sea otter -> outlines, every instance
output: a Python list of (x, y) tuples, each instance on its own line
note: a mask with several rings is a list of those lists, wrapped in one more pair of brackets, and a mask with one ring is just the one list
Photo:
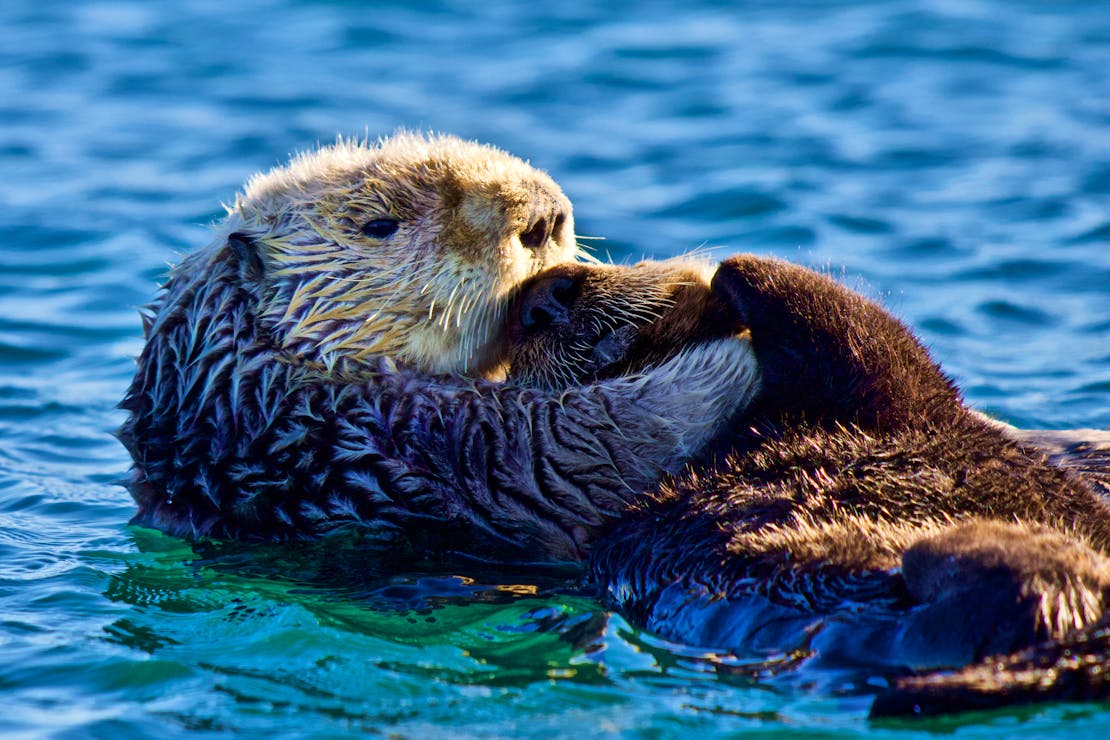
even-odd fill
[[(301, 538), (353, 531), (359, 541), (397, 559), (437, 559), (454, 552), (492, 561), (580, 562), (595, 532), (621, 516), (628, 500), (692, 457), (755, 389), (750, 344), (729, 340), (700, 346), (634, 378), (615, 378), (556, 393), (508, 386), (475, 377), (497, 366), (505, 308), (523, 279), (577, 254), (570, 201), (549, 177), (503, 151), (450, 137), (400, 134), (371, 145), (347, 140), (303, 155), (249, 182), (208, 244), (176, 265), (144, 320), (145, 346), (121, 407), (129, 413), (119, 435), (135, 462), (128, 486), (139, 507), (134, 522), (181, 535), (251, 540)], [(654, 284), (641, 303), (655, 311), (670, 301), (671, 288)]]
[[(865, 666), (889, 675), (958, 666), (1040, 644), (1050, 658), (1062, 659), (1067, 646), (1102, 653), (1100, 666), (1110, 666), (1107, 607), (1110, 590), (1110, 511), (1088, 480), (1052, 463), (1041, 450), (1014, 441), (1004, 428), (967, 409), (954, 386), (908, 329), (876, 304), (821, 275), (781, 261), (742, 255), (723, 262), (710, 283), (692, 280), (687, 270), (658, 264), (633, 267), (567, 265), (551, 268), (524, 287), (511, 316), (510, 379), (550, 388), (638, 372), (690, 345), (734, 335), (750, 340), (759, 365), (759, 388), (736, 423), (717, 437), (718, 460), (669, 479), (660, 490), (636, 499), (621, 522), (598, 537), (588, 564), (589, 582), (604, 602), (644, 628), (682, 643), (727, 649), (751, 656), (777, 654), (823, 667)], [(902, 679), (877, 699), (874, 715), (923, 711), (917, 698), (935, 696), (928, 708), (943, 711), (946, 699), (976, 680), (995, 701), (1016, 700), (1017, 673), (1004, 671), (985, 683), (982, 666), (956, 678)], [(638, 303), (644, 276), (673, 283), (675, 270), (685, 277), (684, 297), (660, 313)], [(1058, 675), (1060, 665), (1045, 657), (1039, 679)], [(1035, 653), (1014, 658), (1014, 664), (1035, 665)], [(1084, 695), (1107, 696), (1110, 685), (1101, 685)], [(1106, 456), (1086, 464), (1108, 472)]]
[[(500, 561), (582, 562), (600, 538), (593, 573), (604, 573), (604, 553), (614, 554), (650, 508), (674, 509), (675, 488), (628, 513), (639, 495), (689, 460), (743, 440), (760, 447), (770, 438), (766, 411), (778, 397), (782, 414), (805, 411), (776, 385), (777, 371), (759, 372), (754, 346), (731, 296), (705, 289), (707, 272), (691, 263), (631, 272), (617, 281), (635, 297), (619, 302), (624, 320), (599, 319), (595, 337), (581, 346), (582, 366), (555, 374), (565, 383), (580, 371), (586, 384), (555, 391), (460, 377), (495, 370), (501, 358), (502, 314), (525, 278), (576, 254), (570, 205), (551, 179), (501, 151), (447, 137), (399, 135), (373, 146), (345, 141), (306, 155), (250, 182), (209, 244), (175, 267), (143, 323), (147, 341), (123, 405), (129, 416), (119, 434), (135, 461), (129, 486), (140, 507), (134, 522), (188, 536), (275, 539), (349, 532), (392, 557), (406, 560), (465, 556)], [(583, 283), (558, 272), (539, 277), (517, 302), (515, 329), (538, 336), (562, 321)], [(707, 621), (687, 589), (675, 614)], [(839, 382), (820, 375), (839, 366), (827, 357), (805, 376), (818, 384)], [(762, 420), (751, 432), (725, 423), (740, 412)], [(652, 597), (654, 571), (625, 595)], [(1050, 612), (1065, 619), (1094, 611), (1085, 603)], [(1086, 580), (1074, 594), (1094, 594)], [(621, 604), (619, 586), (608, 598)]]

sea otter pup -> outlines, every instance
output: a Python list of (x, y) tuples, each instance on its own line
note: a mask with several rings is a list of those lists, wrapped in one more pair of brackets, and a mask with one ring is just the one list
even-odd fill
[[(869, 666), (884, 673), (954, 667), (1042, 642), (1053, 655), (1106, 614), (1110, 588), (1110, 512), (1087, 481), (1051, 463), (1041, 451), (1015, 442), (1002, 428), (964, 407), (957, 390), (907, 328), (874, 303), (819, 274), (779, 261), (742, 255), (723, 262), (710, 284), (689, 281), (685, 298), (654, 314), (637, 299), (646, 293), (640, 273), (665, 277), (667, 267), (558, 266), (540, 275), (522, 293), (513, 312), (511, 378), (546, 387), (639, 371), (684, 346), (731, 334), (750, 338), (760, 369), (760, 387), (735, 426), (717, 438), (718, 461), (670, 479), (659, 492), (635, 500), (623, 522), (600, 536), (591, 555), (588, 577), (604, 601), (640, 625), (672, 640), (752, 654), (806, 655), (811, 666)], [(942, 695), (937, 680), (905, 679), (878, 698), (875, 714), (915, 711), (911, 696)], [(1107, 627), (1085, 642), (1105, 650)]]
[[(700, 346), (638, 377), (607, 380), (556, 393), (464, 379), (497, 364), (505, 307), (523, 279), (577, 254), (570, 203), (552, 179), (505, 152), (454, 138), (401, 134), (372, 145), (342, 140), (251, 180), (207, 245), (175, 266), (144, 321), (146, 341), (134, 380), (120, 406), (129, 413), (119, 435), (134, 461), (129, 487), (139, 507), (134, 522), (181, 535), (247, 539), (301, 538), (344, 531), (399, 558), (436, 558), (453, 551), (489, 560), (580, 562), (595, 531), (622, 515), (627, 500), (691, 457), (754, 390), (750, 345), (732, 340)], [(668, 302), (668, 289), (658, 288), (652, 306)]]

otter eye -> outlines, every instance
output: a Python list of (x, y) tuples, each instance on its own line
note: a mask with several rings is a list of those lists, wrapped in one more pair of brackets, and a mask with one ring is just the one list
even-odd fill
[(396, 232), (399, 226), (399, 220), (388, 218), (381, 218), (372, 220), (362, 226), (361, 231), (363, 234), (372, 238), (381, 239), (387, 238)]

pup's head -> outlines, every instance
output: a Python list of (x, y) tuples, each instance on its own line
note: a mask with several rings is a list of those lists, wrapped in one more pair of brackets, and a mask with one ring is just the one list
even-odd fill
[(569, 264), (554, 266), (527, 282), (510, 308), (508, 337), (509, 378), (517, 383), (546, 388), (561, 388), (603, 378), (637, 373), (678, 353), (683, 348), (705, 341), (734, 335), (744, 331), (732, 311), (709, 290), (714, 267), (685, 259), (660, 262), (644, 262), (631, 266)]

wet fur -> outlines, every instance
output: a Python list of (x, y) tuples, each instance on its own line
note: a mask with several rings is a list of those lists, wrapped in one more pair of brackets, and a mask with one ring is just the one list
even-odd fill
[[(550, 178), (502, 151), (456, 139), (403, 134), (373, 145), (343, 140), (252, 180), (208, 244), (176, 265), (143, 320), (146, 342), (122, 407), (129, 414), (118, 435), (135, 461), (128, 486), (139, 507), (133, 522), (185, 536), (265, 540), (307, 538), (347, 531), (397, 564), (462, 557), (515, 562), (582, 562), (596, 532), (622, 516), (628, 500), (694, 455), (755, 389), (750, 344), (732, 341), (700, 345), (649, 372), (554, 392), (506, 386), (457, 374), (497, 363), (505, 307), (524, 278), (575, 253), (569, 202)], [(398, 220), (396, 233), (380, 239), (363, 234), (364, 224), (384, 217)], [(684, 400), (672, 394), (679, 376), (690, 392)]]
[[(1057, 674), (1042, 669), (1063, 652), (1056, 645), (1096, 646), (1105, 658), (1109, 642), (1103, 622), (1110, 585), (1110, 513), (1088, 480), (1052, 463), (1041, 450), (1016, 442), (1004, 428), (965, 408), (955, 388), (908, 329), (874, 303), (815, 273), (780, 261), (738, 256), (724, 263), (712, 282), (712, 298), (731, 308), (735, 320), (748, 328), (761, 370), (761, 389), (725, 441), (733, 448), (713, 465), (672, 478), (659, 492), (634, 501), (630, 515), (598, 540), (589, 565), (590, 579), (606, 602), (639, 624), (676, 641), (751, 653), (809, 654), (814, 665), (868, 666), (887, 672), (955, 667), (1040, 644), (1034, 651), (1008, 660), (1015, 666), (1041, 665), (1041, 684), (1051, 684)], [(875, 715), (920, 711), (914, 697), (942, 697), (925, 705), (932, 711), (946, 711), (945, 694), (970, 696), (961, 687), (975, 685), (997, 703), (1039, 695), (1015, 688), (1031, 680), (1005, 667), (993, 672), (987, 663), (950, 678), (900, 679), (876, 701)], [(589, 325), (588, 312), (606, 303), (591, 291), (618, 289), (617, 281), (583, 280), (566, 328)], [(557, 355), (558, 342), (544, 358), (549, 378), (581, 373), (578, 361)], [(623, 360), (627, 368), (658, 357), (659, 348)], [(1073, 689), (1055, 695), (1093, 696)], [(953, 701), (952, 711), (976, 703)], [(674, 320), (674, 310), (656, 320)]]

